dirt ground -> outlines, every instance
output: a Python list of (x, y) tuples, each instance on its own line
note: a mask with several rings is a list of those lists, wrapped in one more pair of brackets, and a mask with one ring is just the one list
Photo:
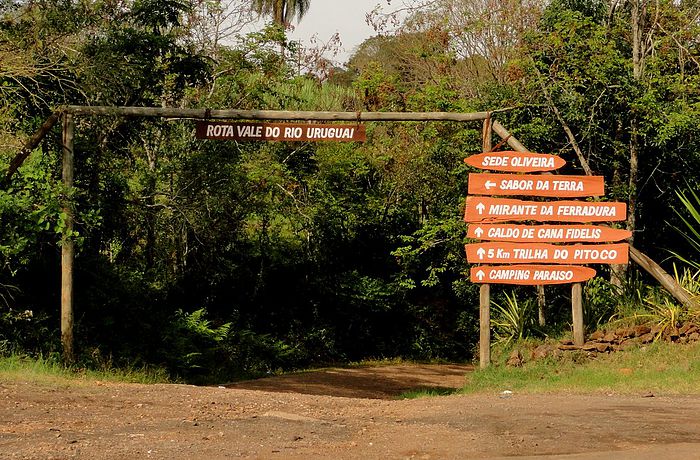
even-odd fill
[(461, 387), (468, 366), (404, 366), (374, 368), (325, 370), (218, 387), (197, 387), (185, 385), (145, 385), (86, 382), (56, 385), (3, 381), (0, 375), (0, 459), (217, 459), (240, 458), (281, 459), (445, 459), (521, 457), (528, 458), (604, 459), (700, 459), (700, 396), (631, 395), (505, 394), (457, 395), (405, 400), (391, 399), (408, 389), (423, 387)]

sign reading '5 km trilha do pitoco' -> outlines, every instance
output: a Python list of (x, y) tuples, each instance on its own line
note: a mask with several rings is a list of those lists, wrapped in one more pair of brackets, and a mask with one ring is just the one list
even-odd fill
[[(464, 219), (468, 224), (468, 237), (492, 242), (465, 245), (468, 263), (522, 264), (516, 265), (482, 266), (472, 267), (469, 274), (474, 283), (535, 285), (577, 283), (585, 281), (595, 276), (595, 270), (570, 264), (627, 264), (629, 256), (629, 247), (627, 243), (605, 244), (573, 244), (563, 245), (543, 243), (608, 243), (623, 240), (632, 236), (629, 231), (594, 225), (518, 225), (501, 223), (511, 221), (566, 222), (580, 223), (620, 221), (626, 219), (626, 203), (564, 200), (548, 201), (532, 201), (484, 196), (467, 196)], [(468, 192), (473, 195), (539, 196), (557, 198), (576, 198), (604, 195), (603, 176), (586, 176), (471, 173), (469, 177)], [(564, 165), (565, 161), (553, 155), (516, 152), (487, 152), (464, 159), (466, 163), (477, 168), (508, 172), (522, 172), (551, 171)]]

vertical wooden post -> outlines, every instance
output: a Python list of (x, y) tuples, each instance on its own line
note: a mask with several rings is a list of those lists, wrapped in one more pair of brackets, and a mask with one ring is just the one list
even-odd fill
[[(479, 344), (480, 350), (480, 368), (483, 369), (489, 366), (491, 361), (490, 346), (491, 339), (490, 322), (490, 285), (483, 283), (480, 287), (480, 340)], [(492, 121), (489, 113), (483, 124), (482, 141), (482, 152), (490, 152), (492, 149)]]
[(544, 285), (537, 285), (537, 293), (538, 315), (538, 323), (541, 327), (546, 325), (546, 297)]
[[(71, 197), (65, 195), (62, 209), (66, 216), (64, 233), (62, 238), (61, 273), (61, 340), (63, 351), (63, 358), (65, 362), (70, 363), (74, 362), (73, 311), (73, 278), (74, 244), (72, 234), (74, 227), (74, 215)], [(66, 194), (73, 187), (74, 164), (74, 145), (73, 141), (74, 131), (74, 124), (73, 115), (66, 113), (63, 117), (62, 146), (62, 179)]]
[(583, 312), (582, 283), (574, 283), (572, 286), (572, 310), (573, 334), (574, 344), (580, 346), (584, 344), (585, 339), (584, 334)]
[(491, 337), (490, 324), (490, 284), (482, 284), (480, 287), (480, 368), (484, 369), (490, 365), (491, 358), (490, 351), (490, 341)]

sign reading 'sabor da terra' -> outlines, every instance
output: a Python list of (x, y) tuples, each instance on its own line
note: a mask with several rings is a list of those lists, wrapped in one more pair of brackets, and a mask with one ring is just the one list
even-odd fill
[(339, 142), (366, 141), (365, 125), (317, 124), (285, 123), (222, 123), (199, 121), (196, 127), (196, 137), (200, 139), (234, 140), (243, 141), (334, 141)]

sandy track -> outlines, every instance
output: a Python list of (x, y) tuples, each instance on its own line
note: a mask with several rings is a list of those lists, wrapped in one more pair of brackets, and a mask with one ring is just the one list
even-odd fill
[[(350, 373), (350, 380), (342, 369), (325, 371), (304, 395), (294, 387), (301, 381), (314, 382), (313, 373), (292, 380), (290, 376), (257, 382), (256, 385), (268, 385), (266, 391), (247, 388), (254, 384), (248, 381), (233, 388), (192, 387), (187, 385), (130, 385), (92, 382), (69, 386), (3, 382), (0, 375), (0, 458), (49, 459), (90, 458), (91, 459), (153, 458), (154, 459), (298, 458), (332, 459), (415, 458), (415, 459), (499, 458), (517, 456), (533, 458), (608, 459), (630, 459), (700, 458), (700, 396), (512, 395), (456, 395), (412, 400), (372, 399), (321, 394), (324, 383), (336, 379), (330, 390), (337, 392), (349, 392), (350, 382), (359, 383), (363, 372)], [(375, 388), (385, 385), (388, 379), (399, 387), (401, 382), (418, 381), (428, 387), (456, 376), (441, 378), (441, 371), (401, 368), (398, 376), (395, 367), (368, 371), (359, 391), (373, 393), (375, 398), (388, 398)], [(274, 381), (280, 382), (279, 391), (274, 390)]]

